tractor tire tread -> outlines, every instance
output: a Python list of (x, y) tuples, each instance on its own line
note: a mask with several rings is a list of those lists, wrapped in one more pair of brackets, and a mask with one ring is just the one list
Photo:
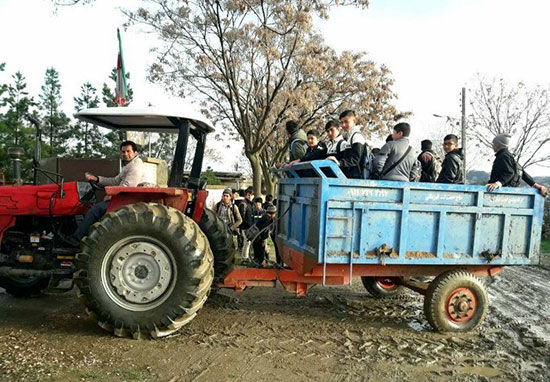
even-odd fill
[[(75, 263), (78, 271), (74, 275), (80, 301), (84, 304), (90, 317), (97, 321), (99, 326), (117, 336), (136, 338), (158, 338), (172, 334), (192, 319), (207, 299), (214, 276), (213, 265), (213, 256), (206, 237), (193, 220), (184, 215), (181, 211), (157, 203), (137, 203), (124, 206), (117, 210), (106, 214), (101, 221), (93, 225), (88, 236), (82, 242), (82, 252), (76, 255)], [(180, 269), (186, 270), (175, 277), (185, 277), (185, 280), (176, 279), (177, 286), (165, 302), (161, 305), (162, 309), (156, 312), (161, 307), (156, 307), (144, 313), (143, 317), (132, 319), (133, 323), (129, 324), (119, 317), (122, 315), (135, 313), (116, 306), (104, 306), (98, 295), (98, 287), (94, 285), (93, 273), (91, 263), (102, 257), (101, 245), (106, 232), (123, 234), (129, 226), (161, 232), (170, 237), (177, 247), (177, 253)]]

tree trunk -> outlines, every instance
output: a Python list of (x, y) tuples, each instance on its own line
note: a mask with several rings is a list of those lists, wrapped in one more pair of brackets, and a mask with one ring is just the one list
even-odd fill
[(268, 194), (275, 196), (276, 183), (276, 179), (275, 178), (272, 174), (269, 168), (266, 167), (265, 163), (262, 163), (262, 172), (263, 184), (265, 188), (266, 192), (266, 196)]
[(273, 176), (269, 175), (268, 174), (265, 178), (266, 195), (269, 194), (273, 195), (275, 199), (276, 195), (276, 181)]
[(89, 157), (88, 140), (88, 123), (85, 123), (85, 138), (84, 147), (85, 157)]
[(262, 172), (259, 153), (251, 153), (253, 154), (245, 153), (250, 162), (252, 170), (253, 178), (253, 187), (255, 196), (261, 196), (261, 188)]

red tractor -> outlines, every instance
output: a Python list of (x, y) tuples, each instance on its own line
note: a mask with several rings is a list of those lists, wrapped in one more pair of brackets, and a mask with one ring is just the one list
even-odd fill
[[(40, 134), (38, 124), (33, 185), (0, 186), (0, 286), (13, 296), (26, 296), (48, 289), (70, 289), (73, 278), (78, 290), (78, 295), (90, 316), (103, 328), (119, 336), (144, 337), (161, 337), (171, 334), (193, 319), (208, 297), (214, 279), (222, 280), (232, 267), (234, 252), (233, 239), (225, 224), (211, 211), (205, 208), (207, 192), (200, 177), (207, 133), (214, 131), (211, 123), (197, 113), (167, 112), (156, 109), (103, 108), (86, 110), (74, 115), (79, 119), (112, 129), (138, 131), (179, 133), (167, 188), (147, 187), (105, 187), (105, 194), (110, 197), (109, 208), (102, 220), (94, 224), (77, 249), (66, 244), (63, 237), (72, 233), (81, 217), (94, 202), (94, 185), (86, 182), (64, 182), (62, 174), (50, 173), (38, 167)], [(183, 168), (190, 134), (197, 142), (189, 178), (184, 181)], [(52, 179), (52, 184), (38, 185), (37, 178), (40, 173)]]

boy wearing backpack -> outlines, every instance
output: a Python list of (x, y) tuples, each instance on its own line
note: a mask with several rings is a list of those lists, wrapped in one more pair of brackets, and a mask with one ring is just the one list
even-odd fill
[(331, 120), (326, 123), (325, 127), (325, 131), (327, 135), (328, 139), (326, 144), (327, 148), (327, 156), (336, 156), (343, 150), (343, 146), (344, 140), (340, 133), (339, 122), (336, 120)]
[(379, 179), (383, 180), (404, 181), (418, 181), (420, 177), (420, 163), (410, 145), (408, 137), (411, 129), (408, 123), (403, 122), (395, 125), (392, 137), (392, 141), (387, 142), (380, 150), (374, 159), (373, 169), (378, 175)]
[(546, 187), (535, 182), (533, 178), (522, 169), (517, 163), (515, 159), (508, 149), (509, 142), (511, 137), (507, 134), (498, 134), (493, 140), (492, 144), (495, 155), (490, 177), (487, 187), (488, 191), (491, 192), (501, 187), (518, 187), (521, 179), (524, 181), (530, 186), (539, 190), (542, 195), (546, 195), (547, 191)]
[(304, 131), (298, 126), (297, 122), (293, 121), (288, 121), (285, 126), (287, 132), (289, 136), (289, 161), (299, 160), (303, 158), (306, 153), (307, 147), (307, 137)]
[(356, 116), (354, 110), (346, 110), (340, 114), (339, 118), (344, 134), (345, 143), (343, 144), (342, 151), (336, 154), (327, 156), (327, 159), (333, 161), (338, 164), (346, 177), (360, 179), (364, 177), (362, 169), (362, 163), (366, 141), (361, 131), (361, 126), (356, 124), (357, 122)]
[(421, 165), (421, 173), (420, 182), (429, 182), (431, 183), (436, 182), (441, 171), (442, 165), (440, 157), (432, 150), (432, 142), (429, 140), (423, 140), (421, 143), (421, 148), (422, 152), (417, 158)]
[(222, 194), (222, 200), (217, 203), (215, 209), (217, 214), (223, 222), (227, 225), (229, 230), (234, 234), (237, 234), (238, 227), (242, 224), (242, 218), (238, 208), (232, 201), (232, 190), (229, 188), (225, 188)]

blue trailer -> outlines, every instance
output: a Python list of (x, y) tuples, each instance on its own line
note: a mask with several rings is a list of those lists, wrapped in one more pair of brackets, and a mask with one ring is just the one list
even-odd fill
[(537, 265), (540, 260), (540, 245), (544, 198), (535, 189), (515, 188), (501, 188), (489, 194), (485, 186), (436, 184), (354, 179), (348, 179), (334, 162), (325, 160), (301, 163), (280, 170), (278, 184), (278, 217), (276, 221), (276, 243), (280, 254), (289, 270), (237, 268), (230, 272), (219, 286), (241, 290), (249, 286), (275, 286), (277, 280), (288, 290), (305, 297), (309, 284), (338, 285), (351, 284), (353, 278), (360, 277), (366, 289), (375, 297), (388, 297), (399, 293), (405, 286), (424, 295), (424, 312), (429, 323), (438, 331), (467, 331), (477, 328), (484, 320), (489, 305), (484, 278), (497, 274), (506, 265)]
[[(291, 267), (289, 275), (281, 272), (277, 275), (284, 286), (303, 296), (307, 291), (307, 285), (312, 283), (337, 285), (351, 282), (354, 277), (361, 277), (364, 285), (376, 298), (398, 293), (401, 286), (406, 286), (425, 295), (425, 314), (431, 325), (438, 331), (467, 331), (480, 326), (486, 314), (488, 301), (484, 281), (478, 276), (491, 276), (501, 271), (504, 265), (539, 265), (544, 198), (535, 189), (515, 188), (501, 188), (489, 194), (484, 186), (417, 183), (353, 179), (348, 179), (333, 162), (325, 160), (301, 163), (283, 169), (278, 184), (278, 213), (276, 241), (284, 262)], [(420, 276), (436, 276), (431, 282), (414, 281)]]

